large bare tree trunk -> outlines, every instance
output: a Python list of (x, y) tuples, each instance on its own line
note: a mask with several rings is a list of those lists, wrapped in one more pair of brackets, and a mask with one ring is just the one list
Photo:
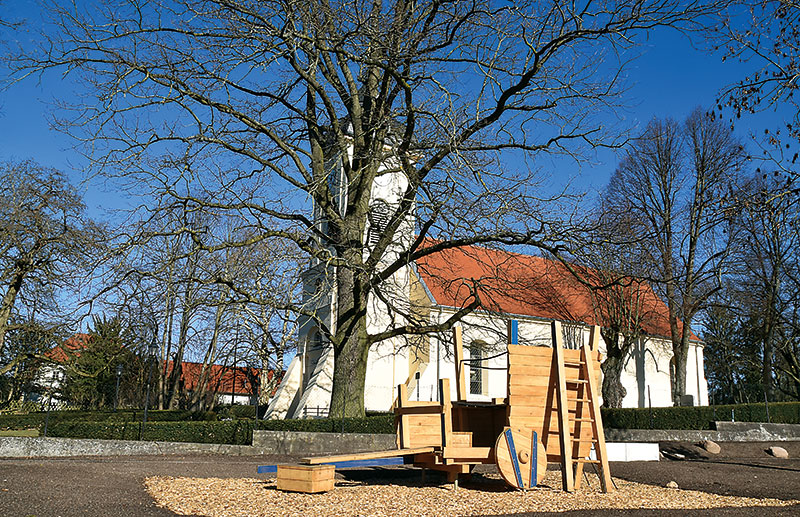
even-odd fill
[(366, 326), (365, 318), (359, 318), (352, 322), (354, 327), (343, 347), (334, 353), (335, 364), (334, 368), (333, 387), (331, 398), (330, 416), (335, 418), (344, 417), (361, 417), (365, 415), (364, 392), (368, 353)]
[[(367, 301), (366, 285), (360, 275), (350, 268), (340, 268), (337, 280), (337, 326), (333, 342), (334, 350), (334, 367), (333, 386), (330, 410), (333, 417), (360, 417), (365, 415), (364, 391), (369, 344), (366, 325)], [(361, 262), (361, 249), (352, 249), (344, 253), (351, 263)]]
[[(690, 335), (688, 332), (684, 332), (680, 339), (678, 348), (673, 346), (673, 352), (675, 360), (675, 368), (672, 389), (672, 394), (673, 402), (676, 406), (680, 405), (682, 396), (686, 394), (686, 386), (687, 382), (686, 371), (688, 361), (689, 339)], [(684, 329), (688, 323), (684, 322)]]
[(627, 393), (627, 391), (623, 385), (621, 379), (622, 373), (624, 369), (624, 359), (618, 354), (616, 355), (608, 355), (600, 366), (603, 374), (602, 390), (603, 406), (609, 408), (621, 408), (623, 400)]

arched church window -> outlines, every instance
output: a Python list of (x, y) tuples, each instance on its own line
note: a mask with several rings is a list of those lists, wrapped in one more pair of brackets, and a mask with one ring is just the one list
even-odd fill
[(318, 330), (314, 330), (311, 337), (309, 341), (309, 349), (315, 351), (322, 350), (325, 344), (325, 340), (323, 334)]

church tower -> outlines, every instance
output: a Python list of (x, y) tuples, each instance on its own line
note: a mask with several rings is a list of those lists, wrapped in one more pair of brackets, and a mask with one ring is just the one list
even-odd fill
[[(327, 416), (331, 398), (334, 360), (332, 347), (313, 319), (307, 316), (300, 316), (298, 335), (298, 351), (267, 411), (267, 418), (310, 418)], [(390, 407), (395, 397), (393, 386), (406, 382), (409, 376), (409, 353), (405, 338), (392, 338), (376, 344), (370, 349), (365, 386), (365, 406), (367, 410), (385, 410)], [(380, 168), (371, 188), (368, 219), (362, 242), (365, 257), (369, 255), (388, 225), (408, 186), (407, 179), (390, 157)], [(389, 305), (373, 293), (368, 297), (367, 328), (369, 333), (376, 333), (405, 323), (405, 315), (410, 309), (411, 268), (407, 265), (380, 286), (382, 298), (390, 300)], [(334, 266), (314, 257), (302, 275), (304, 308), (313, 311), (333, 332), (336, 319), (337, 270)], [(337, 210), (345, 210), (348, 190), (343, 161), (352, 157), (339, 155), (327, 162), (328, 186), (335, 200)], [(412, 213), (399, 227), (381, 260), (381, 264), (389, 264), (395, 261), (401, 252), (409, 247), (414, 237), (414, 218)], [(316, 204), (313, 208), (314, 223), (323, 234), (330, 232), (329, 222)]]

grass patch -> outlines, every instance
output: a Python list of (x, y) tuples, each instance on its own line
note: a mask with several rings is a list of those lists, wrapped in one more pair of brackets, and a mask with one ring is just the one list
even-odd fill
[(19, 430), (0, 430), (0, 437), (37, 437), (40, 435), (38, 429), (23, 429)]

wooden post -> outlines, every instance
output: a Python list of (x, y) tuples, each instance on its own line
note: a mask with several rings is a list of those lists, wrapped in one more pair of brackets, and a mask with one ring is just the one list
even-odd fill
[[(584, 458), (581, 454), (583, 447), (582, 442), (583, 432), (582, 422), (585, 418), (586, 410), (588, 406), (584, 404), (585, 395), (585, 383), (579, 383), (577, 387), (577, 394), (574, 430), (573, 435), (575, 439), (572, 445), (572, 458), (577, 459), (574, 466), (574, 490), (579, 490), (581, 486), (584, 466)], [(583, 373), (586, 370), (581, 366), (578, 376), (579, 380), (583, 380)], [(581, 361), (585, 361), (582, 352), (581, 354)]]
[(553, 356), (555, 361), (557, 384), (557, 392), (558, 414), (562, 475), (562, 486), (564, 491), (570, 492), (574, 491), (574, 484), (572, 458), (572, 434), (570, 430), (568, 400), (566, 388), (566, 376), (564, 362), (564, 355), (562, 343), (562, 330), (560, 322), (554, 320), (552, 324)]
[(590, 329), (589, 348), (591, 352), (598, 353), (600, 334), (600, 327), (596, 325)]
[(456, 387), (457, 401), (466, 401), (467, 397), (467, 388), (465, 378), (462, 327), (453, 327), (454, 343), (454, 348), (456, 375)]
[(593, 349), (591, 350), (584, 344), (582, 348), (582, 354), (585, 359), (585, 365), (588, 381), (586, 385), (591, 412), (593, 433), (596, 439), (595, 446), (595, 453), (600, 466), (600, 481), (603, 492), (609, 492), (612, 488), (604, 435), (604, 431), (599, 404), (600, 391), (595, 383), (596, 375), (596, 362), (594, 354), (596, 355), (599, 342), (600, 329), (597, 325), (592, 328), (590, 341), (592, 342)]
[[(398, 437), (398, 447), (401, 449), (410, 447), (410, 418), (408, 414), (402, 412), (400, 419)], [(408, 399), (407, 386), (401, 383), (398, 387), (398, 396), (397, 403), (399, 408), (403, 408), (407, 405)]]
[(444, 378), (439, 380), (439, 385), (442, 408), (442, 418), (441, 423), (442, 441), (441, 445), (443, 448), (452, 445), (452, 405), (450, 399), (450, 394), (449, 379)]

